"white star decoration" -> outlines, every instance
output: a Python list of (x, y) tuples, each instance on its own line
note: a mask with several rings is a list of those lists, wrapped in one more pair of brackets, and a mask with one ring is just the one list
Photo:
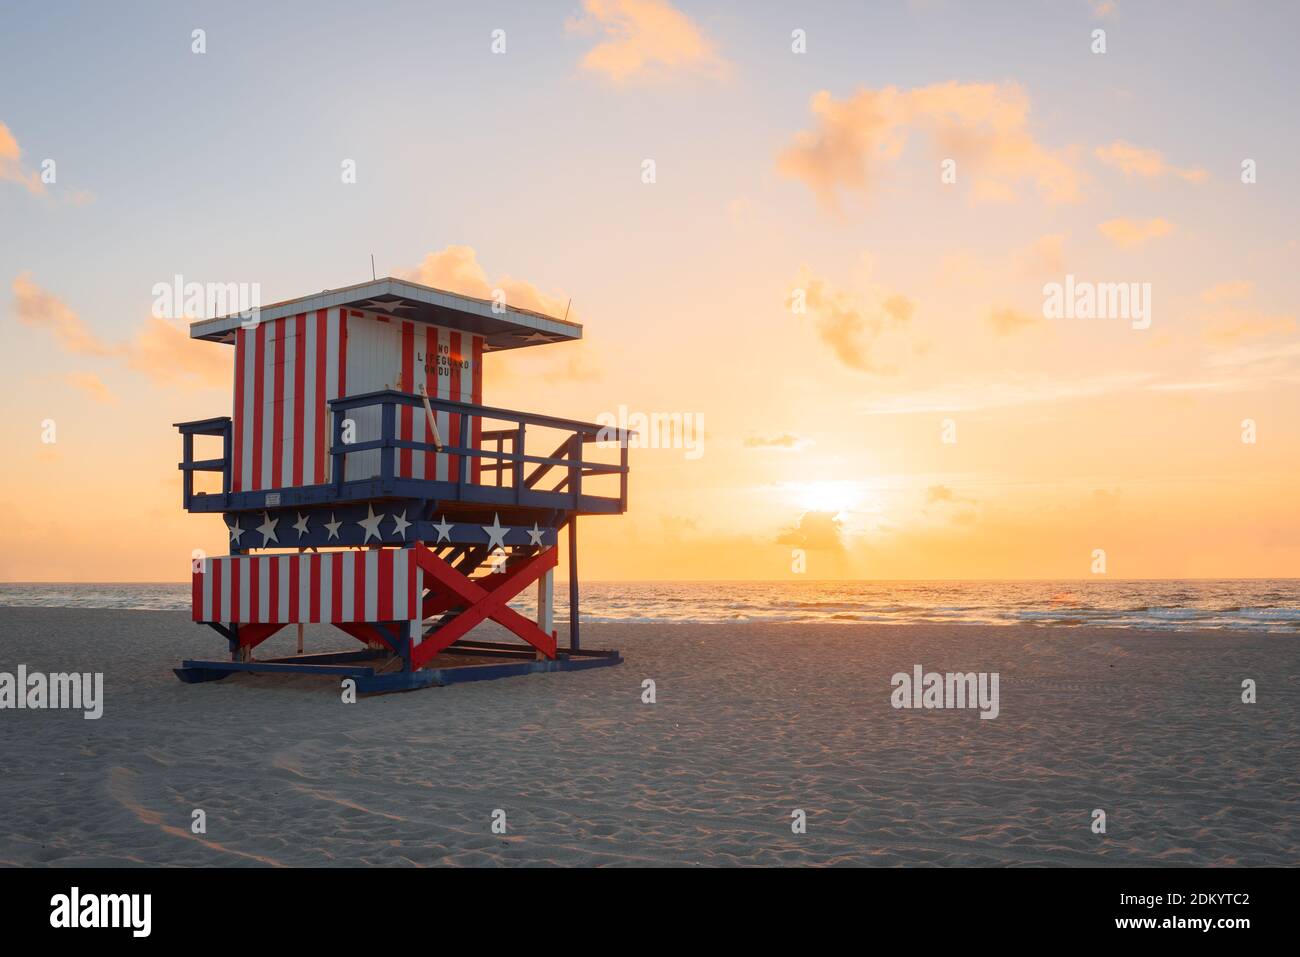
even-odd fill
[(368, 517), (357, 522), (365, 531), (362, 544), (364, 544), (373, 536), (382, 542), (382, 534), (380, 530), (380, 522), (388, 516), (382, 513), (378, 517), (374, 514), (372, 504), (367, 504)]
[(333, 512), (331, 512), (331, 521), (324, 524), (327, 530), (327, 541), (330, 539), (338, 539), (338, 531), (342, 523), (337, 521)]
[(536, 546), (541, 546), (543, 533), (535, 522), (532, 529), (527, 531), (530, 538), (530, 544)]
[(263, 536), (263, 546), (266, 546), (268, 542), (273, 541), (278, 542), (278, 538), (275, 529), (278, 524), (279, 519), (271, 519), (266, 511), (264, 511), (264, 523), (256, 528)]
[(241, 529), (238, 518), (236, 518), (234, 524), (228, 527), (232, 543), (239, 544), (240, 539), (245, 530)]
[(506, 527), (502, 527), (499, 522), (499, 515), (494, 512), (494, 521), (493, 526), (482, 526), (483, 530), (489, 535), (489, 548), (499, 547), (503, 548), (505, 544), (504, 538), (510, 528)]
[(405, 519), (406, 509), (401, 514), (393, 517), (395, 528), (395, 534), (400, 538), (405, 538), (405, 529), (413, 524)]
[(300, 540), (308, 534), (308, 517), (298, 513), (298, 520), (292, 527), (298, 532)]
[(370, 309), (373, 311), (379, 311), (392, 312), (398, 309), (408, 309), (413, 307), (400, 300), (388, 302), (371, 299), (366, 302), (361, 304), (361, 309)]
[(436, 542), (449, 541), (450, 531), (454, 526), (445, 522), (445, 513), (441, 518), (441, 522), (432, 527), (439, 533)]

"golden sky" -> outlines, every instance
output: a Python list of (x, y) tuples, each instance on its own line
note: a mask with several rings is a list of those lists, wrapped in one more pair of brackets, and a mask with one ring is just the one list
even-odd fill
[[(0, 280), (4, 285), (5, 466), (0, 503), (0, 580), (181, 581), (193, 549), (224, 552), (221, 519), (181, 511), (176, 421), (230, 414), (230, 348), (188, 339), (183, 323), (151, 316), (152, 285), (173, 279), (260, 283), (265, 304), (368, 279), (371, 253), (384, 274), (563, 315), (584, 323), (584, 340), (487, 357), (486, 403), (592, 421), (602, 412), (681, 413), (704, 423), (700, 448), (634, 448), (629, 514), (584, 520), (582, 568), (587, 579), (1087, 578), (1100, 548), (1111, 578), (1296, 576), (1300, 571), (1300, 339), (1297, 335), (1296, 67), (1284, 44), (1299, 17), (1284, 4), (1251, 18), (1210, 2), (1172, 12), (1137, 4), (882, 4), (868, 14), (828, 3), (794, 11), (654, 0), (592, 0), (440, 17), (398, 4), (408, 30), (352, 21), (349, 5), (323, 5), (310, 22), (289, 24), (289, 13), (137, 11), (116, 19), (88, 5), (75, 32), (28, 22), (1, 37), (0, 142)], [(1112, 318), (1047, 317), (1048, 287), (1128, 283), (1149, 311)], [(57, 85), (34, 80), (42, 52), (58, 48), (66, 61)], [(326, 68), (376, 44), (388, 54), (372, 69)]]

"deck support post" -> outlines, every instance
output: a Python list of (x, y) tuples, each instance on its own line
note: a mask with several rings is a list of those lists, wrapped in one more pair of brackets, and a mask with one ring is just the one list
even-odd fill
[[(549, 568), (537, 581), (537, 609), (536, 618), (538, 626), (546, 635), (554, 635), (554, 568)], [(539, 649), (536, 653), (536, 658), (541, 659), (545, 657)]]
[(297, 654), (303, 654), (304, 650), (304, 626), (300, 622), (297, 626)]
[(574, 650), (580, 649), (579, 630), (579, 595), (577, 549), (577, 518), (576, 514), (569, 518), (568, 524), (569, 536), (569, 615), (570, 619), (569, 628), (570, 647)]

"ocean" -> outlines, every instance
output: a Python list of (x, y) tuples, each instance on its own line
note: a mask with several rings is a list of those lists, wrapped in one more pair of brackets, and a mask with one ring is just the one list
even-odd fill
[[(1300, 579), (1251, 580), (1053, 581), (755, 582), (585, 582), (582, 587), (583, 621), (673, 623), (779, 622), (1022, 624), (1182, 630), (1220, 629), (1300, 635)], [(133, 584), (0, 583), (0, 605), (153, 610), (189, 610), (189, 583)], [(556, 619), (567, 618), (567, 585), (556, 582)], [(531, 588), (513, 606), (524, 613), (531, 612)]]

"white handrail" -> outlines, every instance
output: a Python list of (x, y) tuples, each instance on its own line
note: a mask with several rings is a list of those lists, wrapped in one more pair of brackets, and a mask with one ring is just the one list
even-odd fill
[(435, 448), (440, 452), (445, 448), (437, 425), (435, 416), (430, 404), (426, 388), (424, 384), (420, 384), (418, 387), (419, 392), (422, 397), (428, 423), (433, 436)]

